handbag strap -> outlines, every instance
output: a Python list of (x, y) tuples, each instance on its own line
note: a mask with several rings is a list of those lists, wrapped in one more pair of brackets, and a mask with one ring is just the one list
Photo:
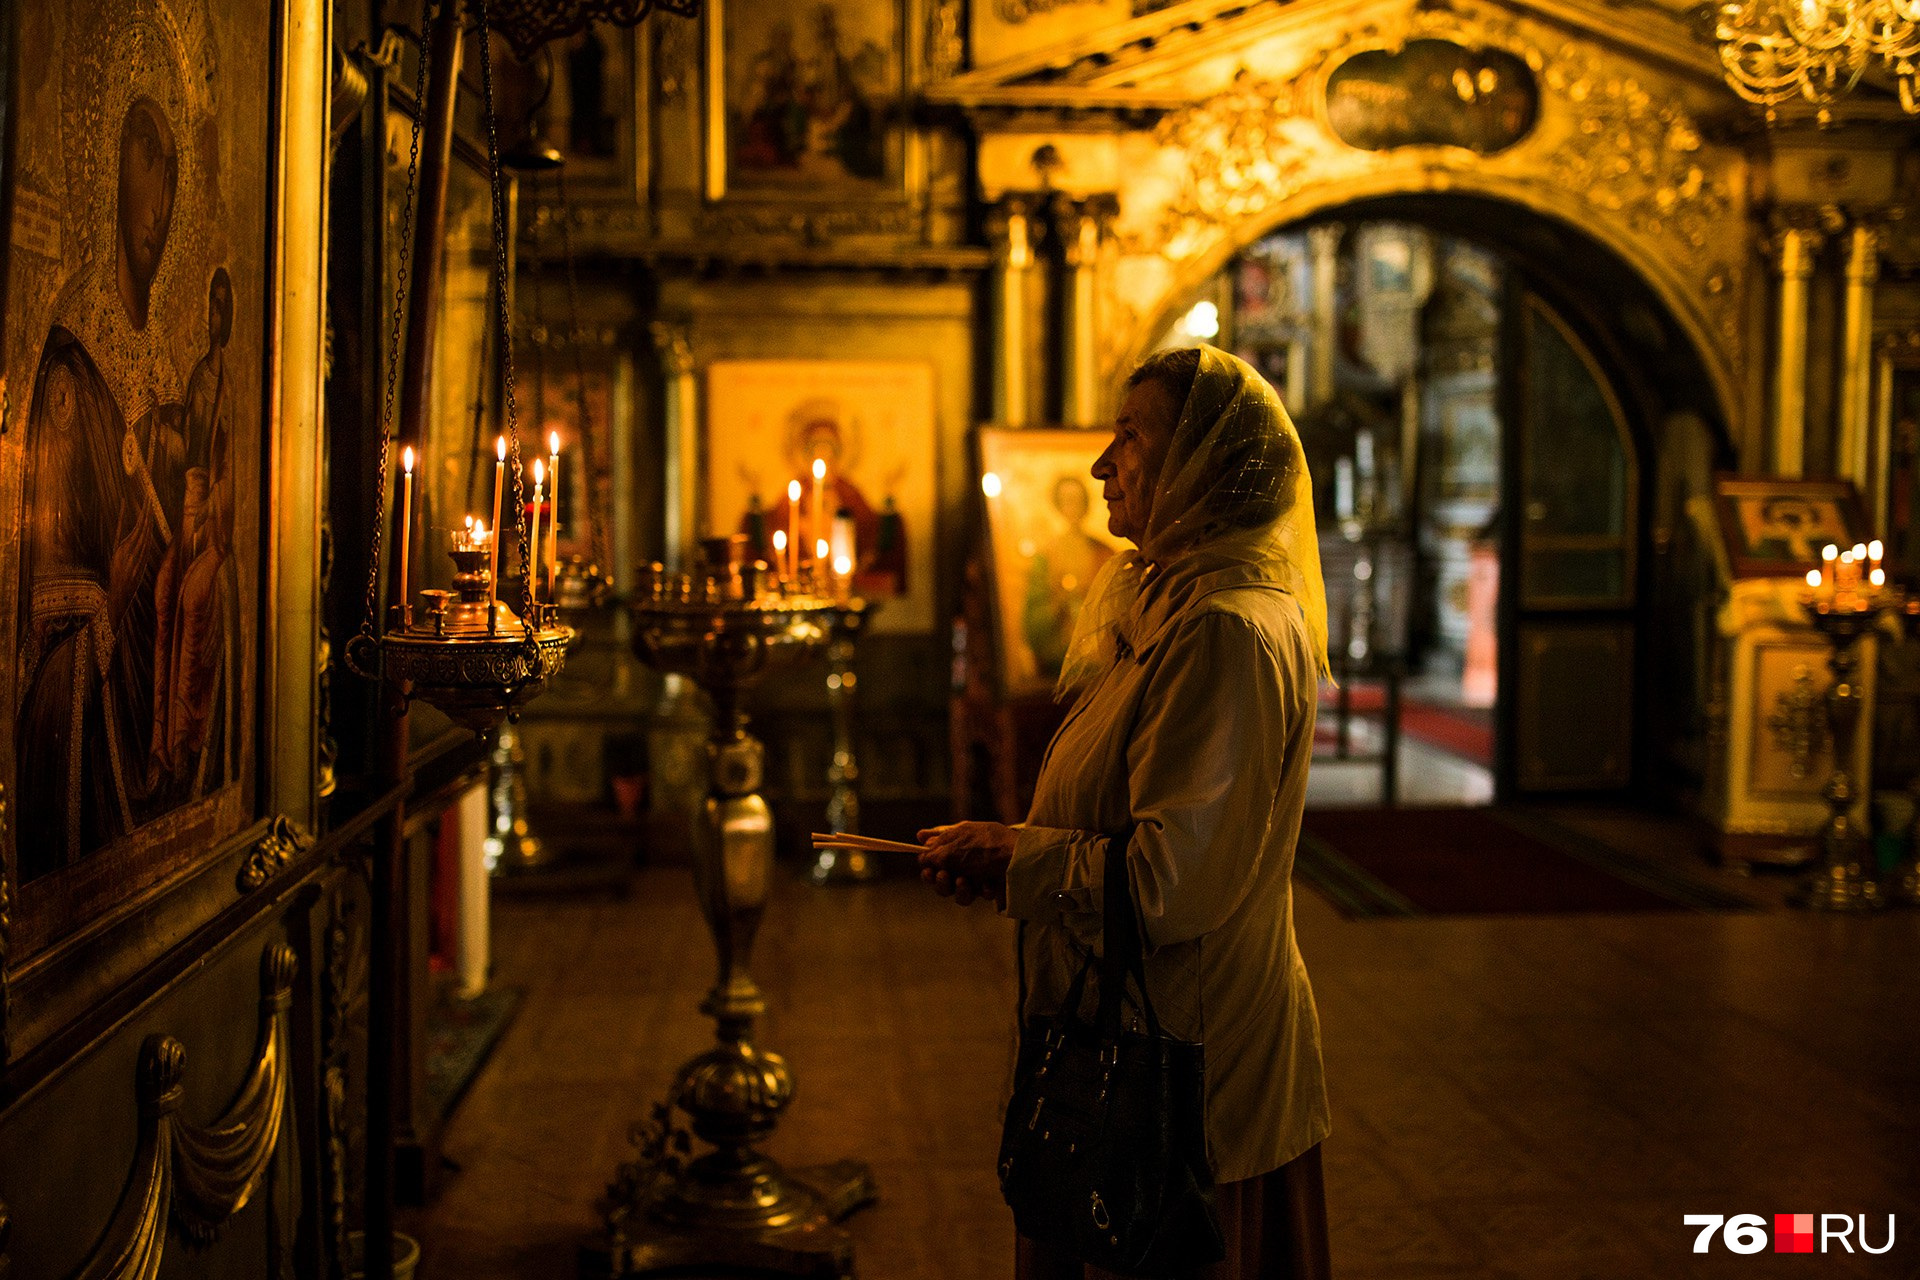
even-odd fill
[(1143, 944), (1133, 898), (1127, 853), (1135, 826), (1131, 826), (1107, 839), (1103, 881), (1103, 947), (1100, 963), (1100, 995), (1095, 1024), (1104, 1039), (1116, 1041), (1121, 1029), (1121, 1004), (1128, 975), (1132, 976), (1139, 992), (1140, 1006), (1152, 1038), (1161, 1039), (1163, 1034), (1148, 992), (1144, 969)]

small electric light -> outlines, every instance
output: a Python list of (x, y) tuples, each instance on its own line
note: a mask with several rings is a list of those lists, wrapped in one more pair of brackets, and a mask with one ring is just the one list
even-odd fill
[(1202, 339), (1209, 339), (1217, 336), (1220, 330), (1218, 306), (1213, 301), (1203, 300), (1194, 304), (1183, 318), (1182, 326), (1190, 336)]

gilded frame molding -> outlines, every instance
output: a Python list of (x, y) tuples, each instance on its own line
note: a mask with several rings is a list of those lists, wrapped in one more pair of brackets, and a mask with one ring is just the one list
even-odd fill
[(730, 0), (705, 0), (701, 23), (701, 188), (706, 210), (702, 221), (718, 232), (761, 234), (790, 230), (795, 218), (794, 206), (806, 207), (799, 224), (811, 234), (911, 234), (919, 230), (928, 180), (928, 144), (924, 130), (905, 118), (904, 109), (923, 87), (927, 32), (926, 0), (890, 0), (899, 23), (895, 53), (901, 60), (900, 97), (901, 119), (889, 126), (901, 132), (901, 174), (882, 192), (859, 194), (842, 191), (811, 192), (803, 188), (758, 190), (736, 188), (729, 181), (730, 143), (727, 110), (726, 14)]

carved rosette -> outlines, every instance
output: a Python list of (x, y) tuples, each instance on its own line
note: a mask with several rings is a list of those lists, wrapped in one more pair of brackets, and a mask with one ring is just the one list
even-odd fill
[(237, 877), (237, 886), (242, 893), (258, 889), (283, 870), (303, 851), (311, 845), (311, 837), (284, 815), (277, 815), (272, 821), (268, 831), (251, 849)]

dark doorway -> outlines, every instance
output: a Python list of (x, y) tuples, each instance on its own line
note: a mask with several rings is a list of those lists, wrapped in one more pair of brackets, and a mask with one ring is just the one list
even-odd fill
[(1582, 232), (1514, 205), (1475, 197), (1422, 195), (1364, 201), (1279, 230), (1251, 244), (1182, 307), (1162, 345), (1207, 340), (1236, 351), (1272, 380), (1295, 417), (1312, 467), (1341, 693), (1322, 708), (1325, 758), (1350, 760), (1356, 770), (1316, 770), (1332, 803), (1368, 803), (1390, 786), (1407, 802), (1473, 803), (1559, 794), (1647, 798), (1688, 787), (1705, 743), (1703, 664), (1685, 504), (1730, 457), (1727, 433), (1699, 355), (1651, 288), (1621, 259)]

